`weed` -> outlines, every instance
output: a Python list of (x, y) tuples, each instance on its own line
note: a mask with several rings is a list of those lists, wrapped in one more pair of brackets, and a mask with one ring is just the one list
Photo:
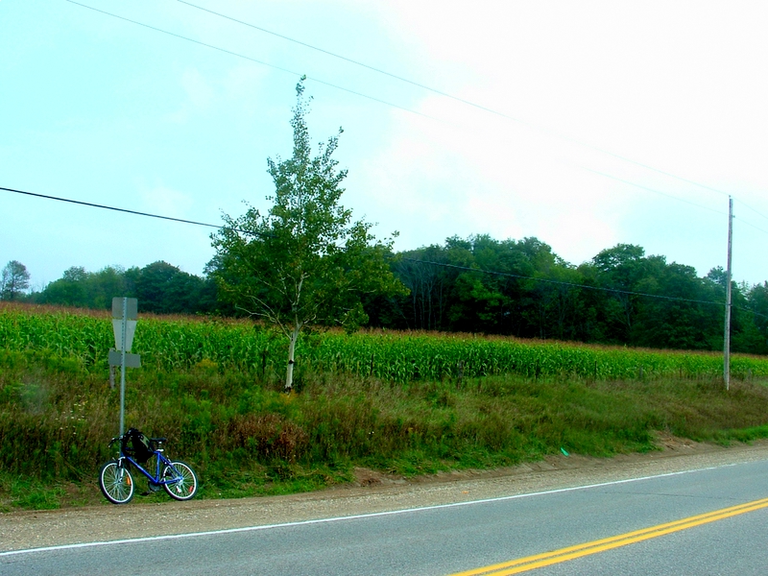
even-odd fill
[[(654, 432), (658, 430), (693, 439), (720, 442), (745, 442), (768, 436), (768, 361), (762, 358), (739, 358), (752, 371), (749, 379), (734, 378), (728, 392), (713, 373), (716, 356), (643, 351), (440, 335), (366, 333), (349, 336), (335, 333), (315, 334), (302, 345), (301, 392), (288, 396), (279, 392), (283, 356), (279, 341), (267, 330), (255, 331), (243, 322), (150, 319), (138, 323), (136, 341), (143, 358), (143, 368), (129, 372), (126, 394), (126, 424), (167, 439), (168, 452), (191, 463), (200, 476), (202, 497), (228, 497), (310, 490), (352, 480), (355, 465), (408, 476), (447, 470), (504, 466), (565, 451), (600, 456), (655, 449)], [(101, 464), (112, 456), (106, 444), (118, 431), (119, 391), (109, 387), (106, 355), (112, 333), (108, 317), (65, 311), (0, 306), (0, 511), (19, 507), (38, 509), (92, 502), (99, 494), (94, 480)]]

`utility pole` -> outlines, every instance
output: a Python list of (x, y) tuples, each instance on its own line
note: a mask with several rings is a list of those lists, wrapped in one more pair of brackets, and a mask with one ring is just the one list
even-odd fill
[(733, 218), (733, 201), (731, 195), (729, 198), (728, 244), (727, 253), (726, 288), (725, 322), (724, 335), (724, 379), (726, 390), (730, 389), (730, 351), (731, 329), (731, 310), (732, 292), (731, 288), (732, 268), (732, 240)]

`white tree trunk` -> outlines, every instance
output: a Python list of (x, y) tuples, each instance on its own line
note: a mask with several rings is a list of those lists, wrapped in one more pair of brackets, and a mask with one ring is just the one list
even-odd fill
[(290, 336), (290, 340), (288, 354), (288, 360), (284, 392), (289, 393), (292, 391), (293, 377), (293, 373), (295, 362), (295, 348), (298, 338), (300, 330), (300, 325), (297, 324), (294, 328)]

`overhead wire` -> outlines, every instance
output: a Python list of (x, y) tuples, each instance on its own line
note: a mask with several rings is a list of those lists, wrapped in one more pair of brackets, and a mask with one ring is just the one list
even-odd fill
[(0, 187), (0, 190), (19, 194), (23, 195), (68, 203), (113, 211), (166, 220), (195, 225), (220, 229), (222, 226), (213, 224), (160, 215), (117, 207), (54, 196), (37, 193), (4, 187)]
[(196, 9), (302, 46), (375, 72), (475, 108), (521, 124), (540, 132), (578, 145), (635, 165), (668, 177), (726, 196), (731, 196), (731, 194), (710, 186), (677, 175), (604, 149), (542, 126), (535, 124), (475, 102), (457, 96), (422, 83), (404, 77), (354, 59), (319, 47), (234, 17), (204, 7), (185, 0), (176, 1)]
[[(590, 285), (511, 273), (495, 271), (452, 264), (409, 258), (403, 258), (403, 260), (430, 265), (504, 277), (527, 280), (531, 280), (537, 282), (605, 292), (672, 301), (719, 306), (724, 307), (725, 303), (707, 300), (693, 299), (618, 289), (594, 286)], [(768, 315), (762, 314), (750, 309), (731, 305), (733, 308), (752, 313), (768, 319)]]
[[(236, 57), (302, 78), (307, 75), (257, 59), (241, 53), (208, 43), (180, 34), (154, 26), (72, 0), (65, 0), (66, 2), (130, 23), (164, 34)], [(395, 108), (425, 117), (433, 118), (428, 115), (393, 103), (316, 78), (306, 78), (310, 81)]]
[(768, 230), (761, 228), (742, 218), (740, 218), (736, 216), (733, 218), (744, 224), (754, 229), (763, 233), (768, 234)]
[[(428, 86), (346, 57), (232, 17), (202, 7), (183, 0), (176, 1), (189, 6), (281, 38), (391, 77), (476, 108), (522, 124), (544, 133), (579, 145), (682, 181), (723, 194), (727, 193), (655, 168), (533, 124), (493, 109), (461, 98)], [(64, 0), (72, 4), (130, 23), (164, 34), (284, 72), (300, 77), (307, 76), (295, 71), (263, 61), (235, 51), (227, 49), (116, 14), (72, 0)], [(310, 81), (323, 85), (423, 117), (440, 122), (444, 121), (424, 113), (313, 77), (306, 78)], [(619, 181), (708, 210), (712, 209), (685, 199), (616, 177), (606, 173), (580, 166), (578, 167), (603, 177)]]
[[(604, 292), (637, 296), (672, 301), (710, 305), (725, 306), (722, 302), (686, 298), (595, 286), (584, 284), (504, 272), (411, 258), (405, 257), (403, 260), (424, 264), (517, 279), (530, 280), (535, 282), (572, 287)], [(77, 205), (107, 210), (199, 226), (220, 229), (227, 228), (225, 226), (133, 210), (101, 204), (37, 193), (6, 187), (0, 187), (0, 190), (38, 198), (69, 203)], [(746, 308), (734, 307), (735, 308), (768, 318), (767, 316)], [(242, 233), (242, 230), (235, 230)]]
[[(541, 132), (618, 159), (677, 180), (730, 197), (731, 195), (721, 190), (656, 168), (542, 127), (530, 123), (486, 106), (476, 103), (384, 70), (267, 29), (263, 27), (211, 10), (184, 0), (177, 1), (191, 7), (303, 46), (362, 67), (484, 111), (517, 122)], [(211, 49), (300, 77), (306, 77), (295, 71), (234, 51), (167, 30), (72, 0), (65, 0), (70, 3), (117, 19)], [(680, 201), (719, 214), (723, 212), (638, 183), (627, 180), (607, 173), (582, 166), (578, 167), (594, 174)], [(373, 101), (433, 120), (442, 121), (424, 113), (316, 78), (308, 78), (308, 80)], [(760, 231), (766, 232), (760, 228), (743, 220), (739, 220)], [(746, 206), (762, 217), (768, 217), (742, 202)]]
[[(180, 3), (210, 14), (256, 30), (358, 66), (461, 103), (524, 125), (544, 133), (596, 151), (601, 153), (680, 181), (730, 197), (728, 193), (718, 189), (671, 173), (606, 150), (559, 133), (525, 121), (519, 118), (500, 112), (492, 108), (476, 103), (383, 69), (288, 36), (263, 27), (193, 3), (186, 0), (176, 0)], [(582, 168), (600, 176), (611, 179), (680, 201), (701, 208), (723, 214), (723, 212), (702, 205), (655, 189), (619, 178), (609, 174), (580, 166)]]
[(628, 185), (646, 190), (690, 205), (722, 215), (728, 214), (726, 212), (709, 207), (671, 194), (666, 193), (656, 189), (609, 174), (582, 166), (580, 166), (581, 169)]
[(739, 204), (740, 204), (751, 210), (758, 215), (767, 220), (768, 220), (768, 216), (767, 216), (748, 204), (744, 202), (741, 200), (737, 200)]
[(257, 30), (322, 53), (370, 70), (422, 89), (493, 114), (498, 115), (523, 124), (528, 124), (520, 119), (512, 117), (487, 107), (453, 95), (429, 86), (406, 78), (348, 57), (338, 54), (253, 24), (201, 6), (182, 0), (177, 0), (178, 2), (208, 13)]

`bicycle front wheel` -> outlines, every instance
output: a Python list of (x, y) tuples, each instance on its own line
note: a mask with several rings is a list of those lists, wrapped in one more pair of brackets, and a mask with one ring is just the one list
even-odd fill
[(196, 493), (198, 485), (197, 478), (191, 467), (185, 463), (180, 461), (176, 461), (167, 466), (164, 471), (164, 480), (171, 483), (163, 483), (163, 486), (169, 495), (176, 500), (190, 500)]
[(99, 484), (102, 492), (109, 501), (115, 504), (123, 504), (129, 502), (134, 494), (134, 483), (132, 475), (126, 466), (119, 465), (118, 462), (113, 460), (105, 464), (100, 471), (99, 480)]

